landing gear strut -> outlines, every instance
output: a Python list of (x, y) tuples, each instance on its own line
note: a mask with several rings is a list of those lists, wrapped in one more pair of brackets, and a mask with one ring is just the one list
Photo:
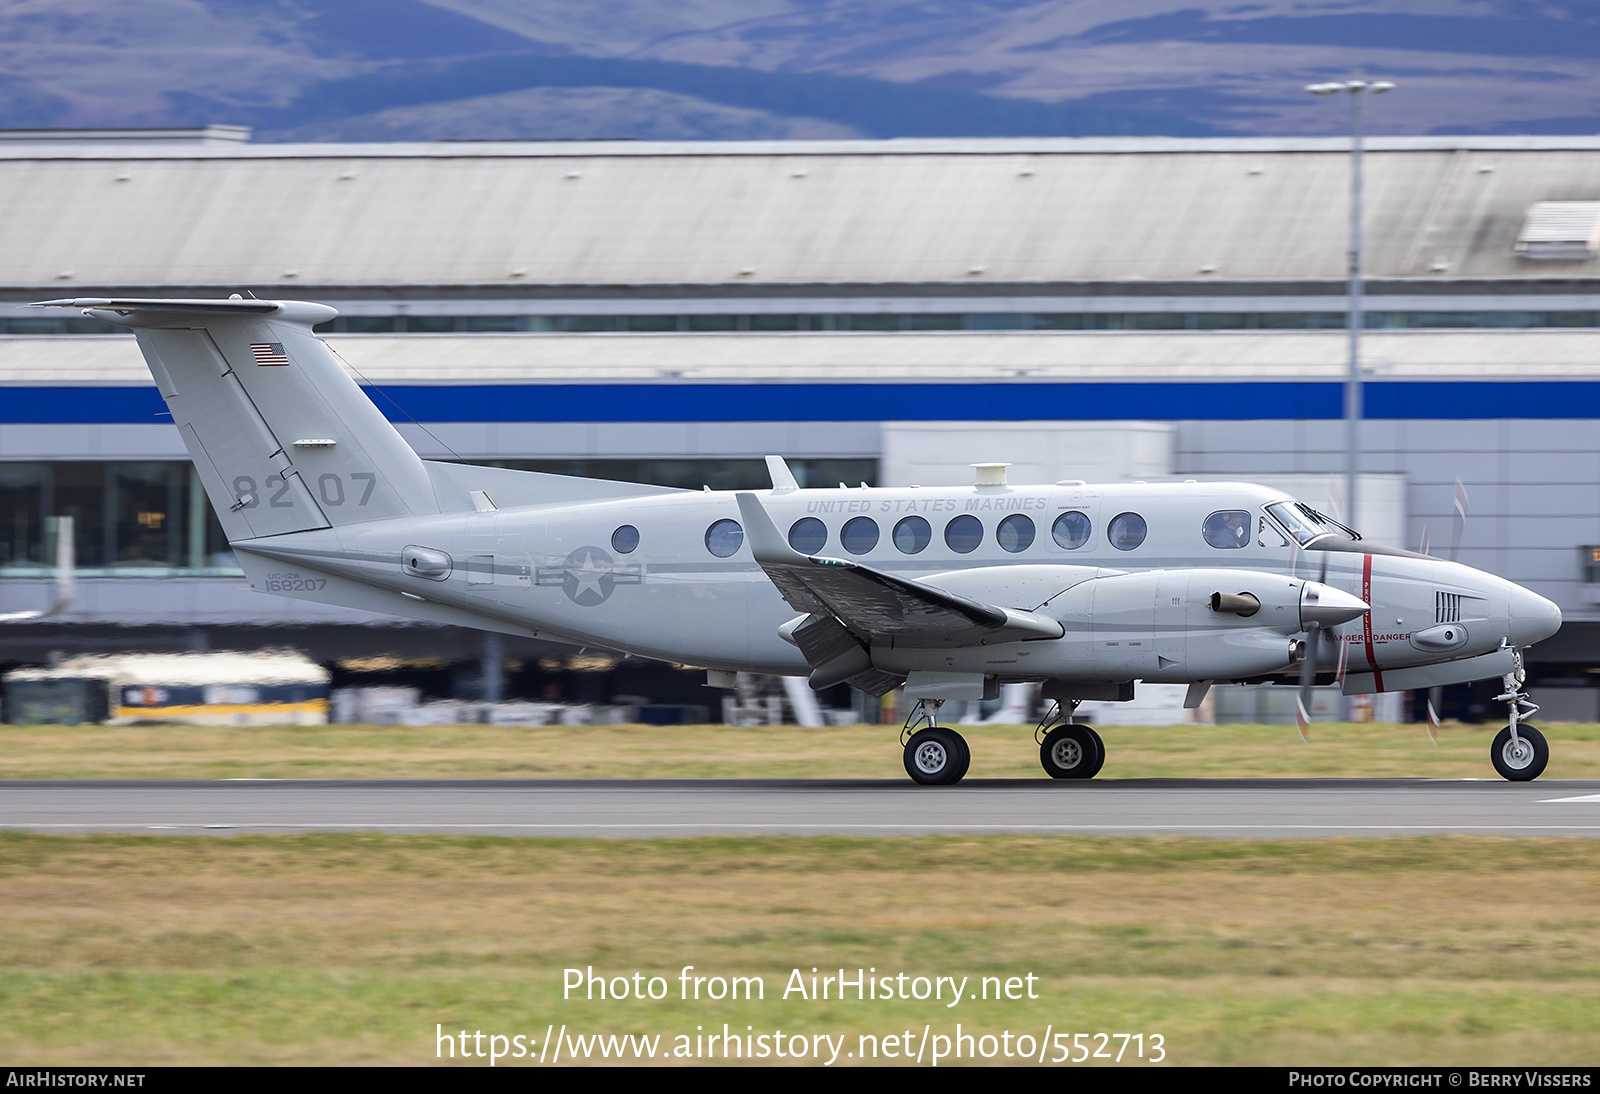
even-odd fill
[(1549, 758), (1548, 744), (1540, 731), (1532, 725), (1521, 723), (1521, 719), (1537, 712), (1539, 707), (1530, 701), (1522, 690), (1525, 674), (1519, 651), (1516, 660), (1516, 670), (1503, 676), (1504, 692), (1494, 698), (1508, 704), (1509, 724), (1496, 735), (1491, 746), (1491, 761), (1498, 774), (1509, 781), (1531, 781), (1543, 773)]
[[(1036, 737), (1040, 742), (1040, 762), (1048, 776), (1057, 779), (1089, 779), (1094, 777), (1102, 767), (1106, 755), (1104, 742), (1091, 727), (1072, 723), (1072, 715), (1077, 705), (1077, 701), (1071, 701), (1065, 711), (1058, 702), (1036, 729)], [(1063, 723), (1048, 729), (1058, 719), (1064, 719)]]
[(952, 730), (937, 725), (936, 717), (943, 700), (918, 700), (902, 728), (905, 769), (913, 780), (922, 785), (953, 785), (964, 777), (970, 765), (971, 752), (963, 737)]

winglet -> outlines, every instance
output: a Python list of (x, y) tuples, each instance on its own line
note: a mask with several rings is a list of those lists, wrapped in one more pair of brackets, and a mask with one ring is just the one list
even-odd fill
[(782, 456), (768, 454), (765, 459), (774, 491), (792, 491), (800, 488), (796, 478)]
[(749, 492), (738, 492), (736, 496), (746, 536), (750, 544), (753, 556), (758, 563), (789, 564), (805, 562), (809, 558), (790, 547), (754, 494)]

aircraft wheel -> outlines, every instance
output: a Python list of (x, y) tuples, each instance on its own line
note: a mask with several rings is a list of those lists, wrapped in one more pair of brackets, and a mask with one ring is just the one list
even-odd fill
[(963, 777), (970, 763), (970, 753), (965, 742), (959, 734), (942, 727), (929, 727), (913, 735), (904, 747), (904, 767), (914, 781), (923, 785), (952, 785)]
[(1049, 777), (1059, 779), (1089, 779), (1097, 773), (1104, 761), (1104, 745), (1098, 735), (1087, 726), (1071, 724), (1058, 726), (1046, 735), (1040, 749), (1041, 763)]
[(1495, 737), (1491, 746), (1491, 760), (1496, 771), (1505, 779), (1512, 781), (1532, 781), (1544, 771), (1549, 759), (1549, 746), (1540, 731), (1528, 724), (1519, 724), (1518, 729), (1518, 742), (1513, 743), (1509, 726), (1502, 729)]

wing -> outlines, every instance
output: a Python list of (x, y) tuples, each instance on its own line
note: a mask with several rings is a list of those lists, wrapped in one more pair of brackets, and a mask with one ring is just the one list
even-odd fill
[(800, 554), (789, 547), (753, 493), (740, 493), (737, 497), (753, 555), (790, 605), (802, 612), (835, 618), (861, 645), (890, 644), (899, 647), (930, 648), (973, 646), (1014, 640), (1059, 638), (1065, 632), (1060, 622), (1035, 613), (991, 605), (914, 580), (898, 577), (856, 562)]

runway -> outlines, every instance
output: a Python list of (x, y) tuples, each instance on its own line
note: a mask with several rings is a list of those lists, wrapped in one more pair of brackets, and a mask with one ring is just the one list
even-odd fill
[(658, 837), (700, 835), (895, 835), (1011, 833), (1049, 835), (1181, 835), (1246, 838), (1463, 834), (1600, 837), (1600, 781), (1392, 780), (972, 780), (952, 788), (924, 788), (900, 781), (774, 780), (440, 780), (0, 781), (0, 829), (66, 833), (105, 832), (188, 834), (325, 831), (433, 832), (561, 837)]

